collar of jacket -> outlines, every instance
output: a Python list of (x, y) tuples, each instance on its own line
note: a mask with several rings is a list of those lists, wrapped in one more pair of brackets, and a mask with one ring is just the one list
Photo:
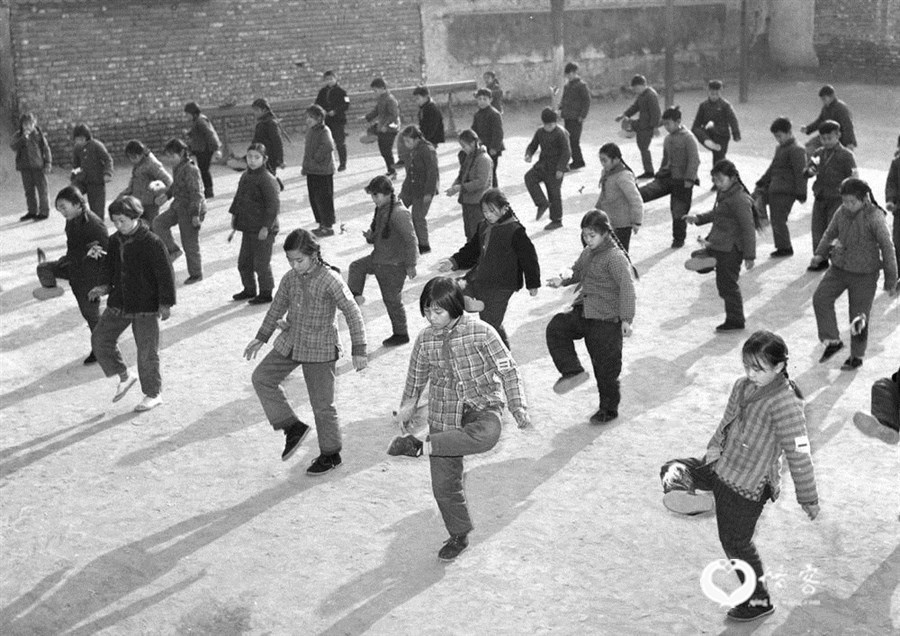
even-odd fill
[(717, 191), (717, 202), (728, 198), (743, 190), (740, 182), (736, 181), (728, 188), (724, 191)]
[(769, 384), (762, 387), (757, 387), (750, 381), (747, 385), (755, 389), (752, 393), (741, 397), (741, 407), (745, 406), (753, 402), (761, 400), (779, 391), (788, 386), (788, 379), (782, 374), (777, 375)]

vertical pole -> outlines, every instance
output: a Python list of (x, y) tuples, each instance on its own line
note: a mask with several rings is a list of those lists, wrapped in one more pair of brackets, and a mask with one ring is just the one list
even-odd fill
[(739, 53), (740, 57), (739, 80), (739, 103), (746, 103), (748, 100), (748, 44), (747, 23), (747, 0), (741, 0), (740, 13), (740, 49)]
[[(565, 0), (551, 0), (552, 45), (552, 54), (553, 56), (551, 86), (558, 86), (562, 81), (565, 51), (564, 48), (564, 16)], [(556, 108), (560, 93), (558, 90), (555, 94), (551, 94), (551, 107)]]
[(665, 103), (666, 107), (672, 106), (674, 102), (674, 50), (675, 46), (674, 35), (675, 16), (674, 5), (674, 0), (667, 0), (665, 17), (666, 31), (665, 63), (664, 70), (665, 94)]

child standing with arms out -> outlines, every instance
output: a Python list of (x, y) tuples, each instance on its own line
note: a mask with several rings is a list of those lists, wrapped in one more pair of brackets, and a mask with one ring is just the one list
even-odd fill
[(698, 183), (699, 153), (697, 142), (693, 135), (681, 122), (682, 117), (679, 107), (673, 106), (665, 110), (662, 116), (663, 126), (668, 133), (664, 141), (663, 161), (660, 169), (654, 176), (652, 181), (639, 189), (644, 203), (669, 195), (673, 239), (671, 246), (675, 250), (684, 246), (686, 235), (686, 223), (684, 219), (691, 207), (693, 187)]
[(617, 117), (616, 122), (638, 113), (638, 119), (633, 121), (632, 128), (636, 134), (636, 142), (641, 155), (643, 167), (643, 173), (636, 178), (641, 179), (655, 177), (652, 158), (649, 148), (654, 135), (660, 123), (660, 109), (658, 93), (648, 85), (647, 80), (643, 75), (635, 75), (630, 82), (632, 91), (636, 96), (635, 102), (621, 115)]
[(885, 219), (885, 213), (875, 202), (871, 189), (865, 181), (855, 178), (847, 178), (840, 186), (842, 204), (835, 213), (816, 250), (810, 269), (831, 257), (832, 265), (821, 280), (812, 297), (820, 341), (826, 346), (819, 362), (824, 362), (843, 348), (836, 319), (834, 303), (846, 290), (848, 294), (850, 321), (861, 314), (864, 318), (861, 328), (852, 330), (850, 357), (842, 364), (841, 370), (852, 370), (861, 366), (865, 355), (872, 304), (875, 296), (880, 269), (884, 270), (884, 289), (892, 298), (897, 295), (898, 269), (893, 246)]
[(86, 194), (91, 210), (103, 220), (106, 208), (106, 185), (113, 177), (113, 160), (103, 143), (93, 137), (89, 128), (83, 124), (77, 124), (73, 130), (73, 139), (74, 147), (73, 151), (71, 181)]
[(213, 198), (214, 194), (212, 177), (210, 171), (210, 166), (214, 157), (221, 157), (221, 142), (211, 122), (201, 111), (199, 106), (196, 102), (192, 101), (183, 106), (186, 117), (191, 126), (186, 135), (188, 147), (195, 159), (200, 172), (203, 185), (205, 199)]
[(462, 207), (462, 213), (466, 240), (470, 240), (476, 233), (478, 225), (482, 219), (481, 204), (481, 199), (491, 186), (492, 172), (491, 159), (474, 130), (465, 130), (459, 134), (458, 139), (463, 156), (459, 174), (453, 184), (446, 192), (447, 196), (458, 195), (458, 200)]
[(308, 189), (309, 201), (318, 227), (312, 231), (318, 237), (333, 236), (335, 220), (333, 179), (335, 170), (334, 155), (334, 143), (330, 129), (324, 124), (325, 112), (319, 105), (313, 105), (306, 109), (307, 130), (301, 174), (306, 176)]
[(450, 537), (438, 553), (439, 560), (451, 562), (468, 547), (468, 535), (473, 528), (464, 490), (464, 456), (486, 452), (495, 446), (500, 437), (503, 393), (520, 429), (530, 425), (522, 378), (515, 361), (492, 327), (464, 313), (464, 297), (458, 283), (451, 278), (437, 277), (426, 283), (420, 298), (420, 311), (430, 324), (417, 337), (411, 356), (406, 383), (397, 417), (403, 426), (412, 419), (420, 396), (427, 383), (429, 387), (428, 406), (429, 433), (423, 442), (410, 434), (395, 438), (388, 449), (389, 455), (429, 456), (433, 493)]
[[(98, 322), (100, 315), (98, 302), (89, 299), (89, 292), (97, 284), (100, 271), (99, 251), (107, 251), (109, 241), (107, 229), (102, 220), (90, 210), (85, 195), (76, 187), (71, 185), (62, 189), (57, 195), (55, 203), (57, 209), (66, 220), (65, 228), (67, 249), (65, 255), (58, 260), (41, 262), (37, 267), (37, 274), (43, 288), (50, 290), (58, 289), (56, 285), (57, 278), (69, 280), (72, 291), (81, 313), (92, 333)], [(92, 350), (83, 364), (91, 364), (97, 361)], [(100, 247), (97, 251), (91, 252), (94, 246)]]
[(21, 176), (27, 205), (27, 213), (20, 217), (19, 221), (41, 221), (49, 218), (49, 204), (47, 176), (52, 171), (52, 156), (48, 142), (38, 126), (36, 117), (29, 112), (20, 116), (18, 131), (14, 135), (10, 147), (16, 154), (15, 165)]
[[(203, 279), (202, 266), (199, 241), (199, 232), (206, 213), (206, 203), (202, 191), (202, 184), (199, 170), (190, 156), (188, 148), (183, 141), (173, 138), (167, 142), (164, 149), (166, 161), (173, 167), (173, 181), (168, 190), (157, 198), (157, 204), (161, 206), (169, 199), (173, 199), (170, 207), (153, 221), (153, 231), (163, 240), (172, 262), (184, 253), (186, 258), (189, 277), (184, 281), (185, 285), (195, 284)], [(172, 235), (171, 227), (177, 224), (179, 228), (183, 249), (176, 244)]]
[(246, 300), (253, 305), (271, 303), (274, 281), (271, 266), (271, 260), (274, 241), (279, 229), (278, 216), (280, 208), (279, 189), (276, 179), (265, 167), (266, 157), (265, 147), (260, 144), (251, 144), (246, 153), (247, 169), (241, 177), (229, 212), (232, 216), (232, 229), (241, 232), (241, 243), (238, 261), (238, 269), (244, 289), (231, 297), (236, 301)]
[(721, 160), (714, 167), (711, 174), (717, 193), (716, 202), (711, 212), (697, 215), (686, 215), (685, 221), (691, 224), (702, 225), (712, 222), (712, 227), (708, 236), (703, 240), (704, 249), (691, 255), (695, 260), (702, 256), (712, 256), (715, 262), (717, 291), (725, 304), (726, 317), (724, 322), (716, 327), (717, 332), (745, 329), (745, 325), (742, 298), (738, 282), (742, 261), (748, 271), (754, 267), (756, 252), (756, 241), (755, 232), (760, 226), (753, 208), (752, 198), (741, 180), (735, 164), (728, 160)]
[(633, 170), (623, 160), (620, 148), (614, 143), (606, 143), (599, 149), (599, 158), (602, 168), (602, 173), (599, 184), (601, 193), (594, 207), (607, 213), (616, 236), (625, 250), (629, 250), (632, 233), (637, 234), (643, 219), (643, 204)]
[(137, 351), (138, 376), (144, 396), (134, 411), (147, 411), (162, 403), (159, 352), (159, 319), (166, 321), (176, 300), (172, 267), (162, 240), (150, 230), (140, 218), (143, 212), (140, 202), (131, 195), (115, 200), (110, 206), (110, 219), (118, 231), (110, 238), (98, 285), (91, 290), (88, 297), (95, 302), (103, 295), (109, 295), (106, 308), (92, 334), (92, 348), (106, 377), (118, 376), (119, 380), (113, 403), (121, 400), (137, 380), (125, 364), (117, 342), (124, 330), (131, 326)]
[[(126, 144), (125, 151), (126, 157), (133, 167), (130, 181), (128, 185), (118, 196), (135, 196), (141, 203), (144, 210), (142, 218), (152, 229), (152, 223), (158, 214), (159, 207), (156, 203), (156, 198), (172, 185), (172, 177), (155, 156), (143, 143), (137, 140), (131, 140)], [(150, 187), (155, 181), (162, 184), (163, 190), (158, 191)]]
[(770, 256), (774, 258), (788, 257), (794, 254), (787, 223), (788, 217), (795, 200), (803, 204), (807, 198), (807, 177), (805, 176), (806, 154), (804, 149), (800, 147), (793, 135), (791, 121), (785, 117), (778, 117), (769, 128), (778, 143), (772, 162), (762, 177), (757, 181), (754, 196), (762, 213), (768, 204), (770, 211), (770, 218), (775, 249)]
[[(718, 535), (727, 558), (743, 560), (752, 567), (757, 581), (751, 598), (727, 611), (727, 618), (737, 621), (751, 621), (775, 612), (764, 579), (763, 565), (753, 540), (756, 526), (767, 500), (775, 501), (779, 495), (782, 454), (786, 457), (796, 491), (797, 501), (810, 519), (814, 521), (819, 511), (816, 483), (801, 394), (787, 374), (788, 348), (781, 337), (768, 331), (756, 331), (742, 346), (742, 360), (746, 375), (734, 383), (723, 417), (709, 443), (704, 457), (672, 460), (663, 466), (660, 473), (665, 494), (663, 500), (665, 506), (676, 513), (694, 515), (711, 510), (714, 502), (706, 495), (696, 494), (696, 490), (713, 491)], [(742, 570), (735, 570), (742, 584), (745, 579)]]
[(358, 303), (364, 302), (363, 294), (366, 278), (370, 274), (374, 274), (381, 290), (382, 298), (392, 325), (392, 335), (382, 342), (385, 347), (399, 346), (409, 342), (406, 316), (402, 300), (402, 291), (406, 278), (415, 279), (417, 261), (416, 238), (410, 213), (395, 196), (392, 180), (385, 176), (377, 176), (369, 183), (365, 190), (377, 207), (370, 228), (363, 234), (367, 242), (373, 245), (373, 253), (350, 264), (347, 284)]
[(319, 244), (311, 233), (303, 229), (296, 229), (287, 236), (284, 247), (291, 269), (281, 280), (273, 302), (255, 338), (250, 341), (244, 351), (246, 360), (254, 359), (264, 343), (268, 341), (277, 328), (283, 329), (272, 348), (252, 373), (252, 383), (268, 420), (274, 429), (283, 431), (286, 439), (282, 459), (286, 460), (293, 455), (309, 431), (309, 427), (300, 420), (288, 402), (282, 383), (297, 367), (301, 365), (315, 421), (320, 450), (320, 454), (305, 472), (312, 477), (322, 475), (341, 465), (341, 434), (334, 402), (335, 364), (341, 353), (341, 345), (337, 330), (336, 312), (339, 308), (344, 315), (351, 333), (353, 366), (358, 372), (366, 367), (366, 335), (362, 314), (337, 270), (322, 259)]
[(339, 165), (337, 170), (341, 172), (346, 170), (347, 154), (345, 139), (346, 113), (349, 108), (350, 101), (345, 90), (339, 86), (335, 72), (330, 69), (323, 74), (324, 85), (320, 90), (314, 102), (325, 111), (325, 124), (331, 132), (339, 160)]
[(692, 133), (703, 146), (712, 151), (713, 157), (713, 166), (725, 158), (730, 140), (739, 141), (741, 137), (737, 119), (732, 105), (720, 95), (724, 84), (719, 80), (711, 80), (708, 84), (708, 99), (700, 104), (692, 126)]
[(400, 123), (400, 116), (399, 105), (395, 97), (390, 93), (384, 80), (380, 77), (375, 79), (369, 84), (376, 96), (376, 104), (372, 111), (365, 115), (365, 120), (375, 124), (379, 150), (387, 168), (387, 176), (392, 179), (396, 179), (396, 172), (393, 154), (394, 141), (399, 131)]
[(588, 379), (576, 353), (573, 341), (583, 338), (591, 359), (596, 379), (599, 396), (599, 409), (590, 417), (591, 424), (604, 424), (617, 418), (620, 399), (619, 379), (622, 363), (623, 337), (631, 336), (636, 304), (635, 290), (632, 275), (638, 277), (628, 255), (613, 231), (608, 216), (602, 211), (593, 210), (584, 215), (581, 224), (584, 249), (572, 269), (572, 275), (564, 278), (559, 276), (546, 281), (551, 289), (580, 283), (580, 289), (571, 311), (554, 315), (546, 329), (547, 345), (554, 363), (561, 376), (554, 386), (554, 391), (560, 394), (568, 392)]
[(496, 329), (506, 347), (510, 348), (509, 340), (503, 326), (503, 321), (511, 296), (525, 285), (531, 296), (536, 296), (540, 285), (540, 268), (536, 251), (524, 228), (515, 215), (506, 196), (499, 189), (489, 189), (482, 198), (481, 207), (484, 219), (471, 239), (451, 257), (439, 263), (439, 271), (446, 272), (463, 269), (469, 270), (465, 276), (464, 295), (481, 306), (479, 318)]
[(431, 251), (426, 217), (434, 196), (438, 192), (439, 178), (438, 160), (435, 148), (417, 126), (407, 126), (401, 134), (401, 141), (409, 151), (409, 155), (406, 171), (406, 177), (401, 188), (400, 199), (411, 211), (420, 254), (425, 254)]
[[(551, 222), (543, 229), (554, 230), (562, 227), (562, 207), (561, 188), (563, 177), (568, 168), (571, 152), (568, 133), (557, 124), (558, 119), (557, 112), (546, 107), (541, 114), (542, 126), (535, 133), (525, 152), (525, 162), (530, 163), (535, 152), (540, 148), (540, 156), (538, 161), (524, 176), (525, 185), (537, 209), (536, 220), (540, 220), (544, 213), (549, 209)], [(540, 186), (541, 181), (545, 184), (547, 192), (546, 197)]]
[(498, 187), (496, 172), (499, 159), (505, 149), (503, 125), (501, 112), (492, 105), (492, 91), (483, 87), (476, 92), (477, 109), (474, 115), (471, 130), (476, 133), (487, 152), (493, 164), (492, 179), (492, 187)]
[(259, 143), (266, 147), (267, 154), (267, 169), (277, 178), (276, 169), (284, 167), (284, 155), (281, 126), (266, 98), (256, 98), (251, 106), (252, 110), (257, 119), (251, 143)]
[(889, 170), (885, 188), (886, 206), (887, 211), (892, 212), (893, 216), (893, 239), (896, 259), (900, 267), (900, 136), (898, 136), (897, 147)]

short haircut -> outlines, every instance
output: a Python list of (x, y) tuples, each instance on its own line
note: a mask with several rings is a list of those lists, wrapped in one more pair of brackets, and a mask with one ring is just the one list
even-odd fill
[(413, 93), (414, 96), (418, 96), (429, 97), (430, 93), (428, 88), (424, 86), (418, 86), (414, 88)]
[(632, 77), (630, 84), (632, 87), (640, 85), (647, 85), (647, 81), (644, 75), (638, 74)]
[(423, 138), (423, 135), (420, 129), (417, 125), (407, 125), (401, 132), (401, 137), (409, 138), (418, 140)]
[(483, 73), (483, 76), (488, 76), (495, 80), (496, 76), (495, 72), (491, 70), (488, 70)]
[(770, 127), (770, 132), (774, 134), (777, 133), (792, 133), (792, 124), (790, 120), (786, 117), (777, 117), (772, 123)]
[(819, 97), (830, 96), (835, 96), (835, 88), (831, 85), (825, 85), (819, 90), (818, 95)]
[(336, 77), (336, 73), (332, 70), (328, 70), (323, 73), (322, 78), (326, 79), (330, 77)]
[(367, 194), (375, 194), (388, 195), (394, 193), (394, 186), (392, 180), (388, 177), (384, 175), (378, 175), (372, 179), (364, 189)]
[(679, 106), (672, 106), (665, 109), (661, 117), (662, 120), (667, 120), (676, 122), (680, 122), (682, 119), (682, 114)]
[(72, 134), (73, 139), (76, 138), (81, 137), (87, 140), (92, 140), (92, 134), (88, 126), (82, 123), (79, 123), (74, 126)]
[(32, 113), (28, 112), (22, 114), (19, 119), (20, 126), (28, 122), (36, 122), (37, 120), (36, 116)]
[(314, 104), (310, 106), (305, 110), (306, 114), (320, 121), (324, 120), (326, 114), (324, 109), (318, 104)]
[(488, 99), (492, 99), (492, 94), (490, 90), (486, 88), (481, 88), (476, 91), (475, 96), (476, 98), (481, 97), (487, 97)]
[(128, 141), (125, 147), (124, 151), (126, 156), (139, 156), (143, 155), (147, 152), (147, 148), (141, 141), (134, 139)]
[(718, 80), (710, 80), (708, 83), (708, 89), (711, 90), (720, 90), (724, 87), (722, 81)]
[(268, 102), (265, 98), (256, 98), (251, 105), (252, 108), (256, 108), (265, 111), (271, 112), (271, 108)]
[(383, 78), (378, 77), (378, 78), (373, 79), (370, 85), (371, 88), (386, 89), (387, 86)]
[(564, 74), (576, 73), (579, 69), (579, 64), (572, 62), (570, 62), (565, 65), (564, 70)]
[(267, 157), (267, 152), (266, 147), (263, 143), (257, 142), (253, 142), (247, 147), (247, 152), (253, 151), (261, 154), (264, 158)]
[(198, 104), (194, 101), (190, 101), (185, 104), (183, 111), (196, 117), (201, 114), (201, 110)]
[(55, 204), (58, 204), (60, 200), (66, 201), (73, 205), (79, 206), (85, 210), (89, 210), (89, 204), (86, 196), (82, 190), (77, 186), (73, 184), (70, 184), (61, 189), (58, 193), (55, 200)]
[(171, 138), (166, 143), (164, 147), (164, 152), (169, 154), (184, 155), (188, 148), (183, 140), (176, 138)]
[(558, 115), (556, 111), (551, 108), (547, 107), (542, 110), (541, 115), (541, 120), (544, 124), (549, 123), (554, 123), (558, 121)]
[(422, 316), (426, 316), (426, 310), (431, 307), (439, 307), (447, 311), (451, 318), (458, 318), (464, 313), (465, 301), (463, 293), (457, 281), (453, 278), (440, 276), (432, 279), (426, 283), (420, 297), (420, 311)]
[(821, 124), (818, 129), (819, 133), (822, 134), (841, 133), (841, 127), (839, 123), (833, 120), (827, 120)]
[(108, 207), (109, 216), (125, 216), (132, 219), (136, 219), (142, 216), (144, 211), (141, 202), (136, 197), (130, 196), (121, 196), (113, 201)]
[(464, 142), (468, 144), (479, 143), (480, 139), (476, 132), (470, 129), (466, 129), (459, 133), (458, 138), (459, 142)]

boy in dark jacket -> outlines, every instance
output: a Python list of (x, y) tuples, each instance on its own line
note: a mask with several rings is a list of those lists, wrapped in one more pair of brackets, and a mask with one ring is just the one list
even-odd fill
[[(537, 208), (536, 220), (540, 219), (546, 211), (550, 210), (550, 223), (545, 226), (544, 230), (554, 230), (562, 227), (562, 213), (561, 184), (571, 156), (571, 152), (568, 133), (557, 125), (558, 118), (556, 112), (549, 108), (545, 108), (541, 115), (543, 125), (535, 133), (525, 152), (525, 161), (530, 163), (536, 150), (540, 147), (540, 156), (537, 164), (524, 175), (525, 184), (532, 199)], [(547, 195), (545, 196), (540, 186), (541, 181), (545, 184)]]
[(346, 171), (347, 153), (345, 139), (346, 113), (349, 107), (349, 98), (345, 90), (338, 85), (334, 71), (328, 70), (323, 75), (324, 86), (320, 89), (314, 104), (321, 106), (325, 113), (325, 125), (330, 129), (338, 155), (339, 161), (338, 171)]
[(411, 212), (420, 254), (425, 254), (431, 251), (426, 217), (434, 196), (438, 192), (439, 180), (439, 168), (436, 150), (416, 126), (407, 126), (401, 136), (401, 141), (409, 151), (409, 156), (405, 179), (400, 192), (400, 200)]
[(210, 171), (210, 166), (214, 157), (221, 157), (221, 142), (211, 122), (201, 111), (197, 102), (190, 101), (183, 107), (191, 127), (186, 134), (186, 140), (190, 151), (195, 158), (201, 177), (204, 188), (204, 196), (208, 199), (214, 197), (213, 183)]
[(898, 136), (897, 147), (887, 177), (885, 190), (886, 210), (893, 213), (893, 239), (898, 265), (900, 265), (900, 136)]
[(741, 137), (737, 119), (732, 105), (720, 95), (724, 84), (719, 80), (711, 80), (708, 84), (708, 99), (700, 104), (692, 126), (692, 131), (699, 142), (713, 153), (712, 165), (716, 164), (726, 156), (729, 142), (732, 137), (737, 143)]
[(334, 186), (333, 181), (335, 169), (334, 158), (334, 143), (330, 129), (324, 124), (325, 112), (321, 106), (313, 105), (306, 109), (306, 117), (307, 129), (301, 174), (306, 176), (308, 189), (309, 201), (318, 227), (311, 232), (318, 237), (334, 236), (335, 232)]
[(26, 214), (20, 217), (20, 221), (41, 221), (49, 218), (49, 205), (47, 177), (52, 168), (52, 157), (49, 145), (37, 124), (37, 118), (31, 113), (21, 114), (19, 130), (14, 134), (10, 147), (16, 154), (15, 165), (21, 176), (28, 210)]
[(134, 197), (128, 196), (115, 200), (110, 207), (110, 218), (118, 231), (110, 238), (98, 285), (89, 291), (89, 298), (95, 301), (108, 294), (107, 306), (92, 334), (93, 350), (106, 377), (119, 376), (119, 382), (112, 402), (120, 401), (137, 380), (125, 364), (117, 343), (119, 337), (130, 324), (136, 343), (138, 373), (144, 397), (134, 411), (147, 411), (161, 404), (161, 379), (159, 361), (159, 319), (166, 321), (170, 315), (170, 309), (175, 303), (174, 275), (165, 245), (140, 219), (143, 212), (140, 202)]
[(648, 86), (646, 78), (642, 75), (635, 75), (631, 81), (631, 91), (637, 95), (634, 103), (621, 115), (617, 117), (616, 122), (635, 114), (639, 115), (637, 120), (633, 121), (632, 128), (636, 134), (636, 141), (641, 155), (643, 166), (643, 173), (638, 175), (638, 179), (653, 178), (654, 172), (652, 158), (649, 147), (656, 130), (660, 124), (661, 116), (658, 94), (652, 87)]
[(768, 204), (775, 250), (770, 257), (788, 257), (794, 254), (787, 223), (788, 217), (795, 200), (803, 204), (807, 198), (807, 179), (805, 175), (806, 153), (793, 136), (791, 121), (785, 117), (779, 117), (773, 121), (770, 130), (778, 143), (773, 159), (764, 175), (757, 181), (754, 195), (759, 210), (764, 210)]
[(276, 176), (276, 169), (284, 167), (284, 154), (281, 129), (280, 125), (266, 99), (258, 97), (252, 104), (252, 109), (257, 119), (252, 142), (264, 145), (267, 151), (267, 169)]
[(571, 150), (572, 162), (569, 168), (574, 170), (584, 167), (585, 163), (580, 146), (580, 140), (583, 124), (588, 114), (590, 107), (591, 97), (589, 89), (585, 82), (578, 75), (579, 66), (575, 63), (571, 62), (565, 65), (564, 71), (566, 80), (559, 108), (560, 115), (563, 119), (565, 128), (569, 135)]
[(393, 153), (394, 142), (399, 131), (400, 123), (400, 116), (399, 105), (395, 97), (390, 93), (384, 80), (380, 77), (374, 79), (370, 85), (376, 97), (376, 104), (372, 111), (365, 115), (365, 120), (375, 125), (379, 150), (387, 169), (387, 176), (392, 179), (396, 179), (396, 172)]
[(505, 148), (503, 127), (501, 113), (491, 105), (492, 94), (490, 89), (482, 88), (476, 92), (477, 109), (474, 115), (471, 128), (477, 135), (493, 163), (493, 172), (492, 181), (493, 187), (497, 188), (497, 166), (499, 158)]
[(105, 214), (106, 204), (106, 185), (113, 177), (113, 160), (103, 143), (93, 138), (90, 130), (85, 124), (77, 124), (73, 130), (73, 140), (74, 146), (72, 163), (73, 167), (71, 178), (72, 183), (78, 186), (87, 196), (91, 211), (103, 219)]
[(419, 109), (418, 114), (419, 129), (421, 130), (422, 136), (436, 148), (441, 143), (445, 142), (445, 135), (443, 117), (438, 106), (431, 100), (428, 88), (423, 86), (418, 86), (413, 90), (413, 94)]
[(807, 154), (811, 155), (822, 146), (821, 133), (821, 126), (827, 121), (836, 121), (840, 126), (841, 135), (839, 139), (842, 145), (852, 151), (857, 145), (851, 113), (846, 103), (836, 97), (835, 88), (830, 85), (825, 85), (820, 90), (818, 94), (823, 105), (819, 115), (814, 121), (800, 129), (805, 134), (812, 135), (818, 131), (821, 135), (811, 138), (806, 145)]

